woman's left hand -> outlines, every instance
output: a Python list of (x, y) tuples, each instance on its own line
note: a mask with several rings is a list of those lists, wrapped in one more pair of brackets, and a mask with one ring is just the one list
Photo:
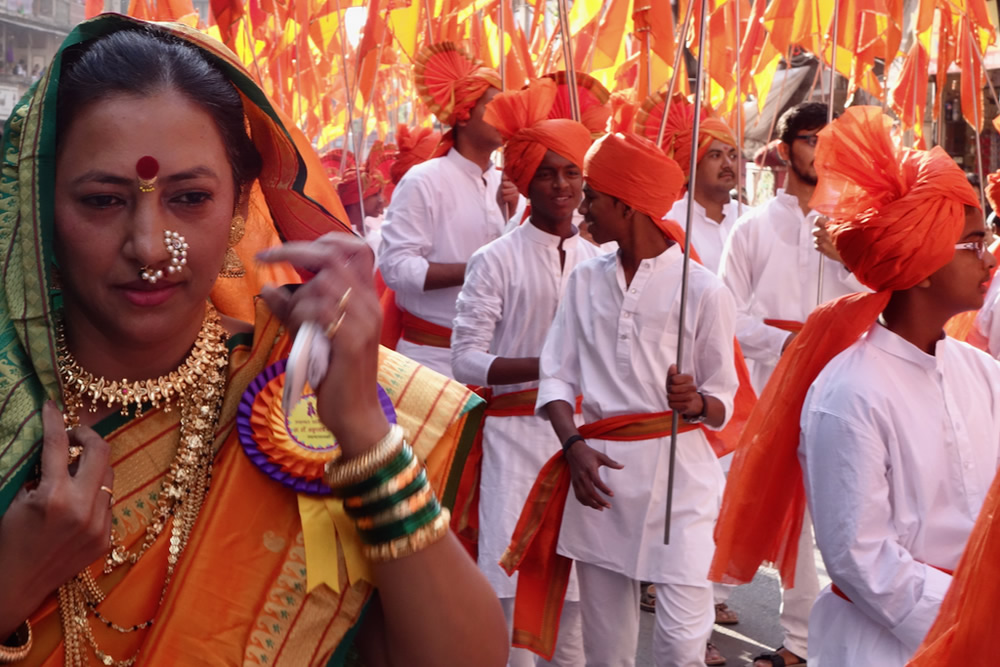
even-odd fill
[(331, 233), (311, 242), (291, 242), (259, 254), (258, 260), (269, 263), (288, 262), (297, 268), (315, 274), (310, 280), (294, 291), (269, 286), (262, 289), (262, 296), (270, 308), (294, 335), (304, 322), (315, 322), (325, 330), (330, 341), (329, 367), (325, 378), (316, 391), (320, 419), (334, 434), (347, 459), (364, 453), (388, 433), (389, 425), (380, 405), (377, 389), (378, 350), (382, 321), (382, 312), (374, 287), (373, 274), (374, 255), (364, 241), (349, 234)]

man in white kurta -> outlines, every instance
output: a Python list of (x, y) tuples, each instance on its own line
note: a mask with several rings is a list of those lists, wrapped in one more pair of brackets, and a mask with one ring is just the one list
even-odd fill
[(830, 574), (850, 603), (829, 589), (823, 591), (812, 610), (809, 659), (811, 665), (903, 665), (916, 650), (933, 622), (967, 540), (1000, 461), (1000, 366), (988, 355), (954, 339), (942, 338), (931, 356), (877, 323), (864, 338), (830, 362), (813, 384), (802, 413), (802, 443), (800, 450), (810, 507), (815, 520), (817, 541)]
[[(526, 128), (512, 122), (517, 115), (509, 112), (525, 98), (554, 99), (555, 84), (545, 79), (524, 90), (502, 94), (489, 104), (486, 119), (495, 121), (506, 140), (506, 151), (521, 160), (508, 159), (505, 169), (531, 203), (533, 216), (511, 232), (477, 250), (468, 263), (465, 280), (458, 299), (452, 339), (452, 366), (456, 380), (472, 385), (489, 386), (494, 406), (500, 402), (523, 407), (525, 415), (491, 415), (488, 406), (482, 434), (483, 456), (480, 483), (478, 563), (500, 599), (509, 623), (513, 620), (517, 576), (509, 577), (499, 565), (531, 487), (544, 463), (559, 450), (559, 442), (546, 420), (533, 414), (538, 379), (537, 360), (571, 271), (581, 262), (599, 255), (601, 250), (581, 237), (572, 219), (581, 197), (583, 159), (591, 140), (588, 129), (570, 120), (547, 120), (548, 108), (540, 103), (530, 105), (539, 116), (527, 120)], [(584, 661), (575, 577), (566, 595), (553, 665), (576, 667)], [(535, 656), (525, 649), (513, 648), (508, 663), (511, 667), (536, 664)], [(535, 133), (525, 139), (524, 129)], [(538, 136), (554, 141), (539, 142)]]
[(404, 313), (403, 332), (397, 351), (443, 374), (451, 376), (449, 341), (456, 301), (464, 276), (465, 264), (476, 250), (501, 235), (507, 221), (498, 202), (501, 175), (489, 157), (503, 142), (497, 130), (482, 120), (486, 105), (498, 92), (496, 74), (480, 66), (454, 82), (456, 91), (475, 91), (476, 97), (452, 99), (436, 112), (441, 121), (453, 127), (449, 135), (454, 145), (442, 156), (412, 167), (397, 185), (385, 214), (379, 267), (386, 285), (395, 292), (396, 304)]
[[(634, 665), (639, 618), (638, 599), (640, 580), (656, 584), (655, 664), (682, 667), (699, 667), (704, 664), (705, 646), (713, 624), (712, 587), (706, 575), (713, 548), (712, 530), (721, 498), (723, 475), (714, 453), (700, 428), (678, 435), (670, 545), (663, 545), (669, 462), (669, 436), (623, 442), (591, 438), (582, 443), (568, 442), (575, 458), (575, 448), (586, 447), (605, 459), (599, 479), (614, 492), (599, 512), (571, 495), (566, 502), (557, 552), (577, 561), (587, 665)], [(588, 155), (586, 200), (582, 206), (596, 241), (618, 240), (622, 250), (581, 263), (571, 275), (541, 356), (538, 409), (553, 416), (553, 405), (570, 404), (583, 393), (582, 415), (587, 424), (612, 417), (653, 415), (668, 412), (668, 374), (677, 357), (683, 254), (676, 242), (655, 255), (636, 260), (635, 250), (650, 246), (622, 228), (610, 232), (603, 212), (613, 205), (647, 233), (659, 233), (655, 226), (680, 188), (681, 170), (650, 143), (633, 136), (609, 135), (595, 144)], [(731, 414), (737, 384), (733, 345), (735, 310), (730, 293), (713, 273), (692, 262), (683, 332), (688, 344), (680, 366), (697, 387), (703, 416), (711, 400), (720, 429)], [(664, 192), (659, 198), (638, 192), (626, 173), (632, 169), (665, 172), (657, 178)], [(609, 165), (630, 164), (624, 172)]]
[[(735, 225), (723, 253), (719, 274), (734, 296), (738, 310), (737, 337), (748, 364), (754, 389), (760, 395), (791, 338), (817, 304), (820, 263), (824, 271), (822, 303), (855, 292), (868, 291), (840, 262), (816, 250), (814, 236), (818, 220), (826, 220), (807, 205), (816, 187), (814, 160), (816, 135), (827, 123), (827, 106), (819, 103), (802, 103), (785, 112), (778, 122), (779, 153), (788, 165), (787, 189), (779, 189), (776, 196), (746, 213)], [(775, 651), (791, 665), (794, 655), (804, 660), (808, 650), (808, 618), (820, 587), (815, 563), (811, 525), (808, 515), (803, 523), (794, 587), (782, 590), (781, 621), (784, 636), (781, 649)], [(765, 653), (757, 667), (771, 667)]]

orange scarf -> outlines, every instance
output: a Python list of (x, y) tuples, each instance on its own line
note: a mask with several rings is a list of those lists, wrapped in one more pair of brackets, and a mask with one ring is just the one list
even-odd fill
[(777, 563), (785, 587), (793, 587), (797, 545), (805, 507), (803, 479), (798, 457), (800, 414), (808, 388), (826, 364), (870, 328), (887, 305), (893, 291), (909, 289), (950, 261), (965, 221), (965, 206), (978, 206), (977, 197), (954, 161), (940, 147), (930, 151), (902, 151), (891, 137), (891, 120), (876, 107), (853, 107), (821, 132), (815, 160), (819, 181), (811, 206), (831, 217), (831, 236), (848, 269), (875, 293), (849, 295), (820, 306), (811, 314), (802, 330), (786, 350), (747, 423), (728, 478), (716, 534), (717, 550), (708, 576), (716, 581), (749, 582), (763, 561)]

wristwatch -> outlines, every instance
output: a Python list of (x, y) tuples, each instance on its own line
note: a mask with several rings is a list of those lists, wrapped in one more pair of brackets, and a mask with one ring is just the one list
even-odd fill
[(701, 397), (703, 404), (701, 412), (694, 416), (682, 415), (687, 423), (692, 424), (699, 424), (705, 421), (707, 417), (707, 411), (708, 407), (706, 397), (702, 392), (698, 391), (697, 393)]

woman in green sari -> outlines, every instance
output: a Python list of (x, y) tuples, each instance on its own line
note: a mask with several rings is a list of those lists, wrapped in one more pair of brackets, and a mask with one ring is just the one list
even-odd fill
[[(500, 665), (506, 660), (506, 634), (502, 614), (489, 586), (447, 528), (447, 506), (479, 415), (476, 399), (464, 388), (378, 347), (380, 311), (372, 283), (372, 256), (363, 242), (344, 232), (346, 218), (316, 157), (298, 131), (283, 120), (232, 54), (219, 44), (182, 26), (153, 24), (109, 14), (77, 26), (42, 79), (13, 113), (4, 132), (4, 160), (0, 183), (0, 239), (4, 293), (0, 303), (0, 638), (0, 661), (21, 664), (342, 664), (353, 647), (367, 665)], [(326, 470), (336, 499), (306, 495), (281, 472), (318, 465), (312, 460), (259, 464), (272, 453), (240, 441), (237, 426), (246, 388), (288, 353), (289, 336), (307, 322), (319, 325), (329, 340), (328, 369), (314, 399), (320, 422), (336, 435), (342, 458)], [(295, 292), (262, 284), (297, 282), (292, 266), (314, 275)], [(390, 427), (381, 391), (390, 399), (397, 426)]]

